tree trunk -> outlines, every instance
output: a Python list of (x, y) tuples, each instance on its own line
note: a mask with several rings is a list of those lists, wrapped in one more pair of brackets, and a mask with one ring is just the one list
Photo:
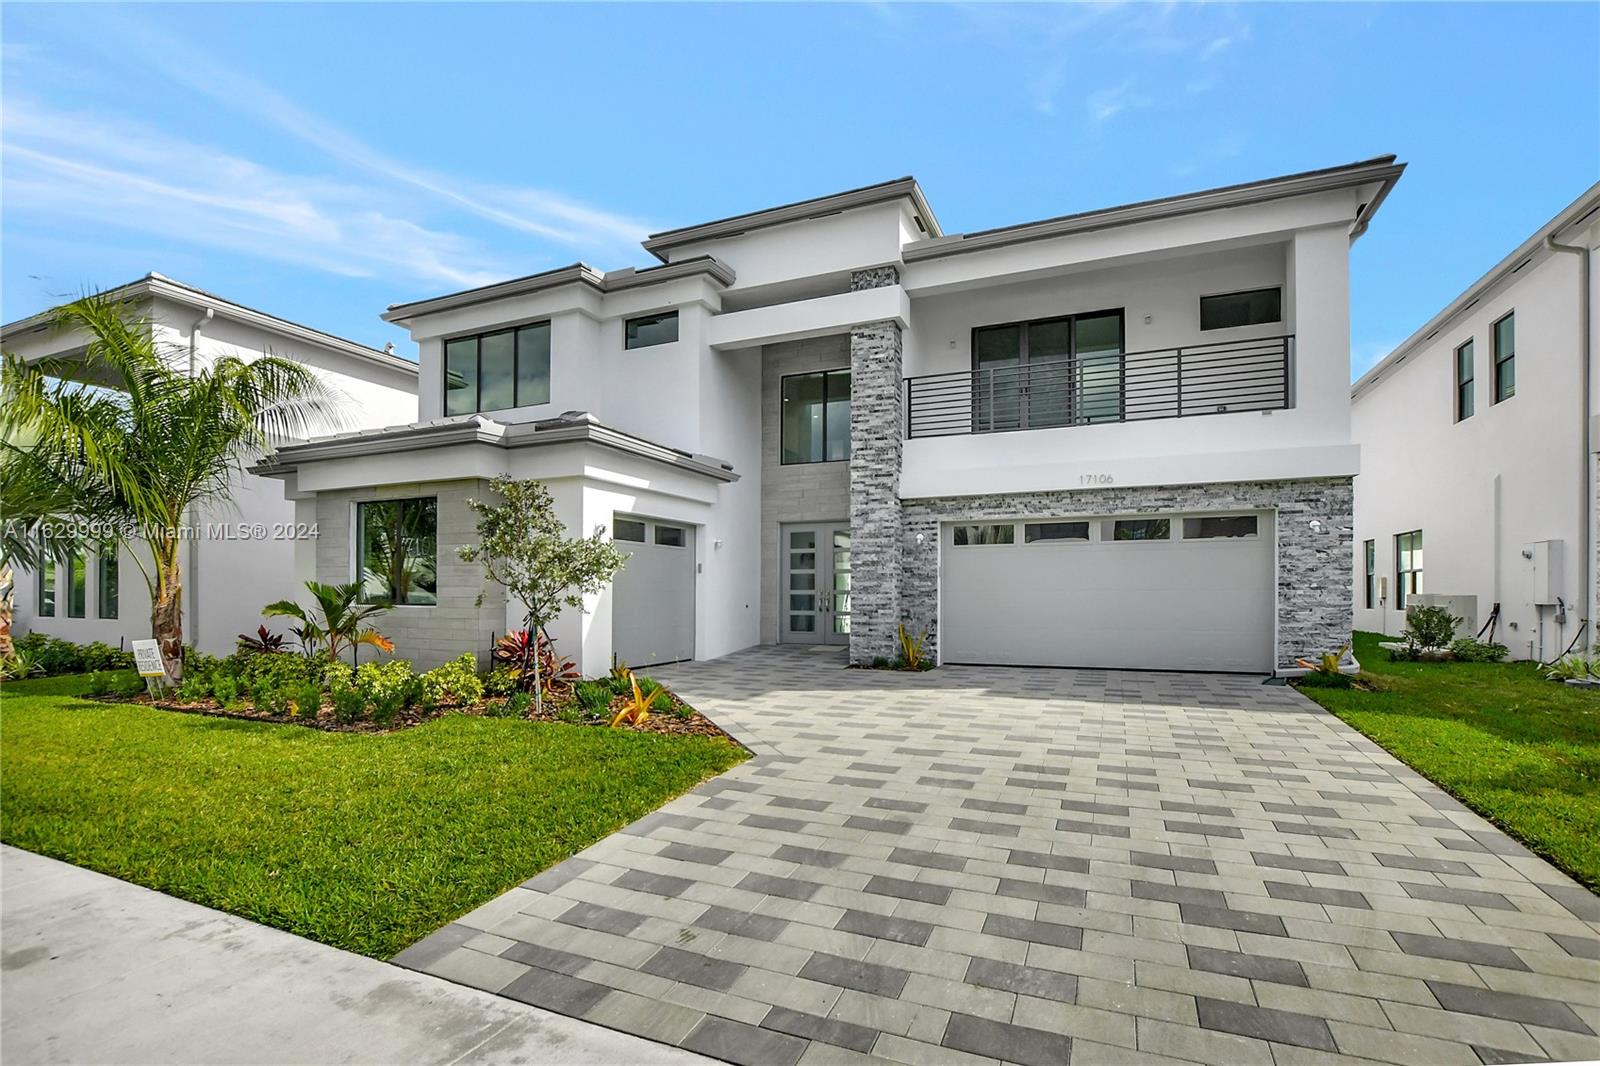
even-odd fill
[(178, 541), (174, 539), (158, 548), (155, 560), (157, 589), (152, 601), (152, 635), (159, 643), (168, 683), (175, 685), (181, 681), (183, 671), (182, 588)]
[(12, 627), (14, 602), (14, 572), (10, 563), (0, 563), (0, 658), (10, 658), (15, 652), (11, 631)]

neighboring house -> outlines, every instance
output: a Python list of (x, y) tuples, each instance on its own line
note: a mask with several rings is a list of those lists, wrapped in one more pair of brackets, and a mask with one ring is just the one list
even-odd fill
[(1500, 610), (1490, 631), (1517, 658), (1553, 659), (1578, 637), (1580, 647), (1592, 645), (1596, 599), (1594, 549), (1595, 460), (1600, 430), (1595, 424), (1596, 251), (1600, 246), (1600, 187), (1599, 183), (1585, 192), (1362, 377), (1353, 387), (1353, 432), (1365, 455), (1363, 474), (1356, 479), (1355, 587), (1357, 628), (1394, 634), (1404, 628), (1407, 605), (1441, 599), (1467, 620), (1461, 630), (1476, 633)]
[(456, 555), (473, 531), (466, 503), (500, 473), (543, 479), (572, 531), (607, 530), (632, 556), (613, 584), (552, 629), (562, 649), (592, 675), (612, 663), (715, 657), (758, 642), (847, 645), (856, 663), (898, 654), (898, 627), (926, 634), (940, 661), (1273, 672), (1349, 639), (1351, 488), (1359, 457), (1349, 431), (1348, 252), (1404, 168), (1387, 158), (977, 233), (944, 235), (915, 180), (908, 178), (657, 234), (644, 243), (662, 265), (603, 273), (582, 264), (388, 309), (420, 345), (422, 422), (412, 427), (336, 437), (282, 450), (269, 467), (323, 535), (301, 546), (301, 572), (332, 581), (362, 575), (372, 597), (402, 601), (383, 626), (422, 665), (487, 647), (522, 615)]
[[(198, 366), (225, 354), (251, 360), (267, 353), (312, 367), (342, 402), (344, 424), (357, 428), (411, 423), (417, 416), (417, 366), (409, 360), (272, 316), (153, 273), (104, 294), (131, 304), (151, 325), (163, 347)], [(285, 499), (281, 482), (242, 472), (230, 503), (192, 517), (183, 562), (185, 641), (213, 655), (230, 653), (240, 632), (253, 633), (262, 622), (261, 606), (281, 598), (305, 598), (294, 567), (294, 539), (316, 532), (295, 527), (295, 506)], [(35, 630), (81, 642), (100, 640), (112, 644), (150, 637), (150, 596), (135, 556), (125, 549), (115, 557), (65, 559), (47, 566), (42, 573), (17, 572), (14, 625), (19, 634)], [(84, 338), (55, 331), (45, 313), (0, 327), (0, 346), (23, 358), (70, 357), (84, 346)]]

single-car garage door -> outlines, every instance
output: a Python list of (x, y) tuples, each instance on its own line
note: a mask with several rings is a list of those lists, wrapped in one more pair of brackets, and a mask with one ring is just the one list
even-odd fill
[(946, 525), (942, 531), (940, 631), (941, 657), (944, 662), (1174, 670), (1269, 672), (1273, 669), (1274, 557), (1271, 513), (1218, 515), (1146, 515), (1117, 518), (1061, 518), (968, 522)]
[(618, 516), (613, 521), (613, 541), (628, 557), (612, 586), (612, 640), (614, 654), (629, 667), (690, 659), (694, 657), (695, 573), (692, 527), (649, 519)]

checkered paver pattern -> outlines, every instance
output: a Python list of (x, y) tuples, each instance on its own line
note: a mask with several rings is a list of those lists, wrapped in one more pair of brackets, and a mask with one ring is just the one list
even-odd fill
[(402, 952), (395, 962), (564, 1013), (738, 1063), (1071, 1063), (1192, 1062), (1274, 1066), (1369, 1061), (1428, 1065), (1600, 1059), (1600, 901), (1294, 691), (1235, 676), (946, 667), (922, 676), (846, 669), (839, 652), (769, 647), (656, 672), (752, 748), (757, 756)]

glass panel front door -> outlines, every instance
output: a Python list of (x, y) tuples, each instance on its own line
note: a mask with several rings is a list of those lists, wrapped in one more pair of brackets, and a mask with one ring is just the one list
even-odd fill
[(847, 644), (850, 627), (850, 529), (845, 523), (782, 527), (780, 531), (780, 549), (782, 557), (781, 599), (779, 604), (781, 640), (787, 643)]

